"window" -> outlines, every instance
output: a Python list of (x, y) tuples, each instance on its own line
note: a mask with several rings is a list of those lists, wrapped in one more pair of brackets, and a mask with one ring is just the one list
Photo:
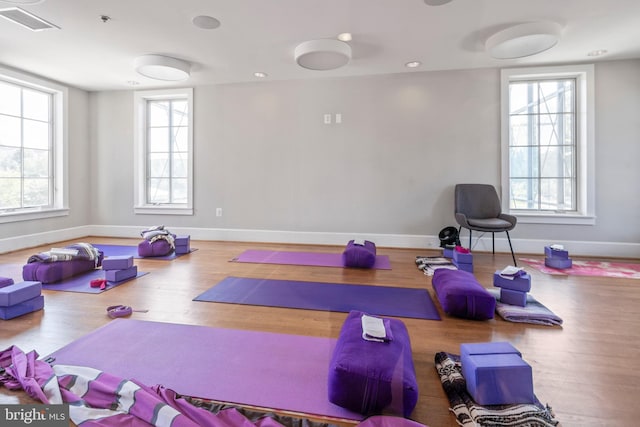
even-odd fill
[(546, 222), (586, 224), (594, 222), (593, 95), (593, 65), (586, 66), (554, 67), (502, 70), (502, 117), (503, 209), (516, 215), (524, 222)]
[(0, 223), (59, 216), (68, 214), (66, 184), (66, 132), (65, 125), (67, 89), (57, 85), (11, 70), (0, 68)]
[(193, 213), (192, 202), (192, 89), (175, 89), (175, 90), (141, 91), (135, 93), (136, 115), (136, 203), (135, 212), (142, 214), (180, 214), (189, 215)]

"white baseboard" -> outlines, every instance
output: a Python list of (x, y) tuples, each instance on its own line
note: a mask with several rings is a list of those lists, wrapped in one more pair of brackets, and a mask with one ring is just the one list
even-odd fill
[[(266, 230), (173, 227), (169, 229), (174, 233), (182, 235), (190, 235), (193, 240), (206, 240), (277, 243), (331, 245), (344, 245), (351, 239), (374, 241), (378, 247), (426, 249), (438, 249), (440, 242), (437, 235), (372, 234), (360, 233), (333, 233)], [(133, 226), (88, 225), (84, 226), (0, 239), (0, 254), (61, 241), (77, 239), (88, 236), (140, 238), (141, 226)], [(511, 239), (516, 256), (523, 254), (544, 254), (544, 246), (551, 244), (562, 244), (572, 256), (616, 257), (621, 258), (640, 258), (640, 244), (632, 243), (576, 241), (553, 241), (530, 239)], [(490, 234), (474, 235), (472, 250), (480, 252), (492, 251)], [(510, 252), (506, 236), (495, 238), (496, 252), (506, 253)], [(461, 240), (464, 246), (468, 245), (468, 235), (463, 235)]]

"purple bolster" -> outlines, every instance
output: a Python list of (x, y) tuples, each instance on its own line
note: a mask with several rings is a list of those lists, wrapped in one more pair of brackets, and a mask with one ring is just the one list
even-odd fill
[(437, 269), (432, 278), (432, 285), (438, 299), (443, 309), (447, 314), (458, 317), (477, 320), (493, 319), (496, 303), (495, 298), (478, 282), (473, 274), (462, 270)]
[(369, 241), (364, 241), (364, 245), (358, 244), (351, 240), (348, 243), (342, 255), (343, 264), (347, 267), (370, 268), (375, 264), (376, 258), (376, 247), (374, 243)]

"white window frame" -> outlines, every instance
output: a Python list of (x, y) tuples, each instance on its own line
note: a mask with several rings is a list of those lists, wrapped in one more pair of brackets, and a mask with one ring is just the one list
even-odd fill
[[(175, 89), (135, 91), (134, 96), (134, 148), (134, 176), (135, 180), (134, 197), (135, 202), (134, 209), (134, 214), (193, 215), (193, 88), (181, 88)], [(148, 100), (186, 99), (188, 104), (188, 148), (189, 152), (187, 181), (188, 188), (187, 192), (188, 202), (183, 204), (148, 204), (146, 194), (147, 188), (146, 184), (147, 152), (146, 136), (147, 120), (147, 110)]]
[(7, 223), (65, 216), (69, 216), (69, 209), (68, 152), (68, 88), (50, 81), (12, 69), (0, 67), (0, 80), (52, 94), (52, 119), (53, 123), (52, 138), (52, 183), (53, 187), (52, 202), (50, 207), (27, 208), (10, 211), (0, 211), (0, 223)]
[[(522, 68), (501, 70), (501, 160), (502, 210), (518, 217), (518, 223), (565, 224), (594, 225), (596, 220), (595, 207), (595, 116), (594, 75), (594, 64), (589, 64), (578, 65)], [(509, 84), (514, 81), (525, 80), (541, 80), (551, 78), (576, 78), (576, 143), (577, 210), (573, 212), (536, 212), (525, 210), (510, 209), (509, 142)]]

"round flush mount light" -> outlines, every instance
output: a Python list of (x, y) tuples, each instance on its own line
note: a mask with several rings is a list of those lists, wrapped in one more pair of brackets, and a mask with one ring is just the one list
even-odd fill
[(405, 63), (405, 67), (410, 68), (416, 68), (421, 66), (423, 64), (419, 61), (412, 61)]
[(347, 64), (351, 58), (352, 51), (350, 46), (346, 43), (338, 40), (330, 39), (319, 39), (301, 43), (295, 49), (294, 54), (297, 64), (304, 68), (314, 70), (332, 70), (343, 66)]
[(452, 1), (453, 0), (424, 0), (424, 1), (427, 5), (434, 6), (438, 6), (446, 4)]
[(219, 20), (210, 16), (200, 15), (193, 18), (192, 21), (193, 25), (201, 29), (205, 29), (209, 30), (218, 28), (221, 24)]
[(158, 80), (171, 81), (181, 81), (189, 78), (191, 65), (187, 62), (182, 60), (166, 56), (158, 55), (144, 55), (137, 58), (134, 63), (136, 71), (143, 76)]
[(38, 4), (44, 2), (44, 0), (0, 0), (0, 3), (5, 3), (17, 5), (33, 5)]
[(556, 45), (559, 40), (562, 27), (558, 24), (553, 22), (531, 22), (517, 25), (510, 27), (496, 33), (487, 39), (485, 46), (487, 53), (493, 57), (499, 59), (511, 59), (525, 57), (537, 54), (547, 50)]

